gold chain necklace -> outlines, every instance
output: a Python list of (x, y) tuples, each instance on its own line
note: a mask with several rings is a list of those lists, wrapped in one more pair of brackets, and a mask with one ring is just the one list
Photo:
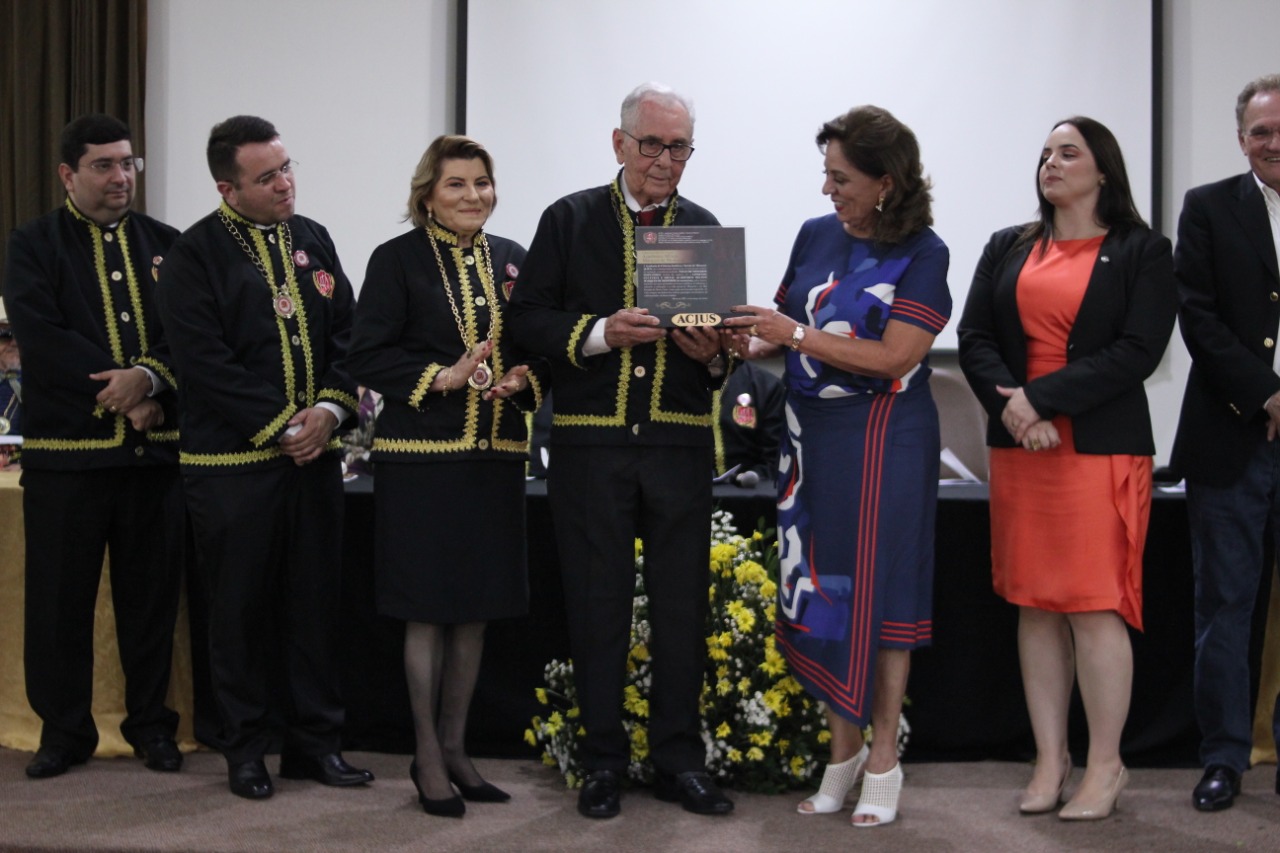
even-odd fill
[[(280, 244), (286, 281), (277, 286), (272, 269), (248, 243), (233, 220), (240, 220), (252, 225), (232, 211), (224, 202), (216, 212), (226, 228), (262, 275), (273, 292), (272, 300), (274, 312), (282, 319), (289, 319), (295, 314), (296, 306), (290, 290), (293, 278), (292, 271), (293, 260), (291, 231), (286, 223), (282, 222), (276, 226), (282, 237)], [(260, 240), (260, 235), (254, 235)]]
[[(432, 224), (427, 227), (428, 240), (432, 248), (442, 280), (442, 285), (463, 344), (469, 352), (476, 344), (467, 335), (466, 327), (452, 292), (442, 255), (437, 244), (437, 235), (446, 239), (453, 236)], [(485, 341), (491, 341), (497, 321), (495, 310), (496, 295), (493, 286), (493, 271), (488, 243), (483, 232), (478, 232), (472, 244), (480, 248), (484, 268), (478, 272), (483, 292), (483, 299), (489, 313), (489, 324)], [(468, 380), (468, 385), (477, 390), (486, 390), (493, 382), (493, 372), (486, 360), (482, 360), (475, 368)], [(459, 292), (470, 292), (469, 281), (466, 271), (462, 266), (456, 265), (458, 270)]]

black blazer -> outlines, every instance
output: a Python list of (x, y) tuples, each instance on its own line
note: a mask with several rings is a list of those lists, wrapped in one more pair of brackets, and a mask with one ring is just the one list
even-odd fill
[(1180, 327), (1192, 360), (1172, 457), (1173, 465), (1186, 477), (1209, 485), (1228, 486), (1240, 476), (1259, 443), (1265, 440), (1267, 416), (1261, 407), (1280, 389), (1280, 380), (1272, 366), (1280, 320), (1280, 272), (1264, 199), (1251, 172), (1190, 190), (1186, 195), (1179, 223), (1175, 265), (1180, 303)]
[(1177, 308), (1169, 240), (1145, 227), (1111, 231), (1104, 240), (1067, 342), (1067, 366), (1033, 381), (1026, 382), (1027, 343), (1016, 304), (1016, 281), (1033, 246), (1013, 247), (1026, 225), (995, 232), (987, 245), (977, 267), (959, 327), (960, 367), (989, 416), (987, 442), (994, 447), (1017, 446), (999, 418), (1007, 401), (995, 387), (1024, 387), (1028, 400), (1044, 419), (1067, 414), (1072, 420), (1075, 448), (1079, 453), (1153, 455), (1155, 449), (1143, 380), (1156, 369), (1171, 335)]

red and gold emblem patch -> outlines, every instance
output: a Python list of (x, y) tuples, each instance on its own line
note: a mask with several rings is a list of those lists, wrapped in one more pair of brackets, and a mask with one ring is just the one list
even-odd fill
[(323, 296), (327, 298), (331, 298), (335, 284), (335, 280), (331, 273), (324, 270), (317, 270), (313, 275), (313, 282), (318, 292)]

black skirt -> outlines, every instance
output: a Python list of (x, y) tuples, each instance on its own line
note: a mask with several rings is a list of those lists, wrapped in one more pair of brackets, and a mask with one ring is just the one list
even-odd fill
[(401, 463), (378, 461), (374, 479), (376, 519), (375, 568), (377, 609), (380, 614), (407, 621), (436, 624), (458, 624), (526, 615), (529, 601), (526, 561), (524, 461), (486, 460), (459, 462)]

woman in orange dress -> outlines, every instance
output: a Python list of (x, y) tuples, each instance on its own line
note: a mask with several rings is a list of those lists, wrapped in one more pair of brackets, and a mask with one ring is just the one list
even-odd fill
[(1089, 118), (1075, 117), (1056, 124), (1045, 143), (1037, 170), (1038, 220), (993, 234), (978, 265), (959, 328), (961, 368), (989, 415), (993, 579), (996, 592), (1019, 608), (1018, 645), (1027, 704), (1037, 751), (1035, 770), (1019, 804), (1024, 814), (1057, 810), (1071, 772), (1066, 723), (1073, 684), (1078, 681), (1089, 728), (1088, 760), (1084, 778), (1058, 816), (1069, 821), (1107, 818), (1129, 778), (1118, 751), (1131, 693), (1132, 657), (1127, 625), (1142, 630), (1142, 556), (1149, 515), (1154, 444), (1143, 380), (1157, 368), (1173, 328), (1176, 298), (1169, 241), (1148, 228), (1135, 208), (1120, 148), (1108, 128)]

